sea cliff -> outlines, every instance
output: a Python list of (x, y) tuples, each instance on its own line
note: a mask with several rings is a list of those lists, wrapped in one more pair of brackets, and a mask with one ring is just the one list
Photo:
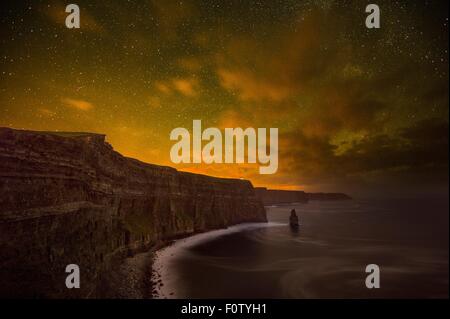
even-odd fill
[(257, 196), (266, 206), (275, 205), (297, 203), (306, 203), (310, 201), (329, 201), (350, 200), (353, 198), (343, 193), (307, 193), (303, 191), (291, 190), (278, 190), (268, 189), (264, 187), (256, 187), (255, 192)]
[[(266, 214), (262, 203), (255, 193), (252, 184), (245, 180), (215, 178), (203, 175), (180, 172), (173, 168), (148, 164), (122, 156), (107, 143), (104, 135), (87, 133), (63, 133), (24, 131), (0, 127), (0, 297), (86, 298), (99, 296), (100, 284), (107, 274), (115, 270), (125, 257), (148, 249), (156, 244), (169, 239), (245, 222), (266, 222)], [(81, 289), (67, 289), (65, 285), (65, 267), (69, 264), (79, 264), (81, 276)]]
[(303, 191), (287, 190), (276, 190), (268, 189), (264, 187), (256, 187), (255, 190), (256, 195), (260, 198), (264, 205), (268, 206), (273, 205), (279, 204), (298, 203), (308, 203), (308, 198), (307, 194)]

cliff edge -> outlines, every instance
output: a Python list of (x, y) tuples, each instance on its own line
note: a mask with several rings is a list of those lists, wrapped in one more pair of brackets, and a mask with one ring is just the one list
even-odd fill
[[(97, 296), (99, 284), (106, 273), (114, 270), (124, 257), (149, 248), (159, 242), (176, 237), (223, 227), (244, 222), (267, 222), (265, 211), (250, 182), (245, 180), (215, 178), (203, 175), (180, 172), (173, 168), (147, 164), (123, 156), (112, 149), (103, 135), (87, 133), (66, 133), (23, 131), (0, 127), (0, 297), (84, 298)], [(68, 264), (76, 264), (80, 267), (81, 285), (80, 289), (67, 289), (65, 285), (66, 274), (65, 269)]]

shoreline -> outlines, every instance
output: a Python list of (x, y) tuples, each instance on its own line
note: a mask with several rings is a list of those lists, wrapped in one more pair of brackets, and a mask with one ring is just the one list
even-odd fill
[(153, 256), (151, 266), (151, 277), (146, 280), (151, 283), (151, 299), (183, 298), (176, 286), (177, 281), (177, 277), (176, 273), (171, 272), (171, 264), (179, 254), (185, 252), (186, 249), (206, 241), (210, 241), (222, 236), (234, 233), (252, 230), (261, 228), (288, 225), (284, 223), (264, 222), (258, 223), (243, 223), (231, 226), (221, 229), (217, 229), (193, 234), (189, 236), (173, 240), (153, 251)]
[[(122, 260), (116, 271), (111, 271), (104, 279), (100, 295), (102, 298), (117, 299), (151, 299), (176, 298), (176, 293), (162, 293), (163, 288), (167, 282), (167, 273), (162, 274), (161, 257), (165, 257), (168, 251), (166, 249), (177, 249), (189, 247), (204, 241), (210, 240), (224, 235), (247, 230), (273, 226), (279, 223), (263, 222), (252, 222), (250, 223), (241, 223), (224, 228), (212, 229), (207, 231), (188, 233), (157, 242), (147, 250), (139, 252)], [(155, 262), (159, 265), (159, 269), (155, 269)], [(171, 254), (167, 257), (172, 257), (173, 253), (169, 250)]]

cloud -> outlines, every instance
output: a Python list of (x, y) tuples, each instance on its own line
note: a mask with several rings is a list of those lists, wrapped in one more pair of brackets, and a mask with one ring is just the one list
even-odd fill
[(161, 100), (160, 98), (155, 96), (151, 96), (148, 101), (149, 103), (150, 108), (155, 109), (161, 108), (162, 107)]
[(179, 28), (185, 23), (189, 23), (197, 11), (196, 7), (192, 1), (184, 0), (186, 1), (169, 0), (165, 1), (151, 0), (150, 3), (152, 7), (152, 14), (158, 20), (159, 33), (167, 40), (175, 40), (179, 38)]
[(94, 106), (92, 103), (82, 100), (73, 99), (69, 98), (65, 98), (61, 100), (66, 106), (79, 110), (84, 111), (88, 111), (94, 108)]
[[(306, 88), (321, 75), (325, 74), (338, 62), (332, 49), (337, 40), (331, 38), (323, 28), (319, 27), (319, 23), (323, 18), (319, 12), (313, 12), (303, 20), (294, 23), (293, 28), (274, 30), (274, 34), (263, 42), (256, 40), (252, 37), (245, 36), (235, 37), (230, 40), (223, 51), (217, 54), (217, 66), (216, 71), (223, 87), (228, 90), (235, 91), (242, 100), (246, 100), (279, 102), (294, 98), (298, 95), (304, 93)], [(323, 50), (323, 43), (327, 43), (331, 46), (329, 50)]]
[(182, 57), (184, 58), (180, 58), (178, 61), (179, 66), (183, 69), (190, 72), (195, 72), (200, 70), (202, 66), (200, 61), (198, 58), (194, 57)]
[(217, 125), (216, 125), (219, 129), (232, 128), (240, 127), (244, 129), (249, 127), (253, 127), (253, 124), (251, 120), (250, 120), (240, 112), (236, 110), (230, 110), (232, 109), (224, 111), (220, 114), (218, 118)]
[(47, 108), (39, 108), (38, 110), (40, 114), (41, 114), (47, 117), (52, 118), (57, 114), (57, 113)]
[(172, 80), (172, 84), (175, 90), (186, 96), (192, 97), (198, 94), (196, 90), (198, 85), (198, 81), (196, 79), (192, 78), (178, 78)]
[(302, 181), (306, 184), (335, 183), (344, 183), (357, 182), (360, 186), (364, 181), (389, 180), (395, 176), (395, 181), (390, 181), (394, 184), (404, 184), (419, 185), (426, 180), (445, 181), (448, 177), (448, 149), (448, 123), (438, 119), (429, 119), (418, 122), (412, 126), (400, 130), (395, 134), (388, 135), (383, 133), (368, 135), (361, 139), (349, 143), (343, 153), (336, 153), (336, 145), (331, 144), (328, 138), (306, 136), (300, 131), (290, 132), (280, 136), (280, 162), (279, 169), (283, 175), (289, 175)]
[[(236, 97), (241, 108), (260, 108), (262, 112), (255, 114), (255, 121), (270, 114), (269, 120), (282, 123), (296, 121), (296, 126), (302, 128), (303, 134), (310, 135), (332, 136), (343, 129), (354, 131), (373, 128), (379, 113), (389, 106), (386, 100), (392, 97), (388, 93), (411, 71), (401, 65), (393, 66), (388, 73), (376, 73), (373, 66), (362, 58), (365, 54), (371, 56), (375, 54), (369, 50), (358, 48), (362, 56), (355, 57), (350, 39), (343, 39), (335, 32), (343, 25), (339, 17), (330, 16), (325, 12), (313, 9), (297, 19), (288, 27), (277, 30), (263, 42), (257, 41), (252, 37), (238, 36), (231, 39), (222, 51), (217, 54), (215, 71), (222, 88)], [(328, 20), (325, 25), (319, 21)], [(376, 94), (382, 92), (387, 94)]]
[(220, 67), (217, 72), (219, 76), (221, 85), (226, 89), (237, 92), (240, 99), (247, 101), (251, 100), (256, 101), (266, 100), (279, 102), (288, 98), (292, 92), (288, 86), (279, 85), (279, 84), (259, 78), (250, 72), (243, 70), (228, 70)]
[(154, 85), (158, 91), (164, 94), (169, 94), (173, 91), (172, 90), (169, 86), (169, 85), (163, 82), (158, 81), (154, 83)]
[(192, 77), (184, 78), (179, 77), (164, 81), (158, 81), (154, 83), (155, 88), (161, 93), (165, 95), (171, 95), (174, 91), (180, 93), (185, 96), (190, 97), (195, 97), (198, 93), (198, 89), (199, 85), (197, 79)]

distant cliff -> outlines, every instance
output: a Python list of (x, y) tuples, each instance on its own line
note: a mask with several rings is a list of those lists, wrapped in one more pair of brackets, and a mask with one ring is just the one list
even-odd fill
[(269, 189), (262, 187), (256, 187), (255, 190), (256, 195), (260, 198), (264, 205), (288, 204), (291, 203), (306, 203), (311, 200), (327, 201), (330, 200), (348, 200), (352, 198), (347, 195), (342, 193), (307, 193), (303, 191), (283, 190), (275, 190)]
[(279, 190), (274, 190), (261, 187), (257, 187), (255, 190), (256, 195), (260, 198), (264, 205), (270, 205), (292, 203), (304, 203), (308, 202), (308, 198), (307, 194), (303, 191)]
[[(245, 222), (266, 222), (266, 214), (261, 202), (255, 195), (253, 186), (247, 180), (225, 179), (180, 172), (172, 168), (146, 164), (120, 155), (106, 142), (104, 135), (85, 133), (54, 133), (22, 131), (0, 127), (0, 297), (96, 297), (99, 283), (105, 273), (114, 269), (125, 256), (150, 247), (159, 241), (171, 238)], [(68, 290), (65, 285), (65, 267), (69, 264), (78, 264), (81, 271), (81, 288)]]
[(310, 200), (327, 201), (344, 200), (348, 200), (352, 199), (351, 197), (343, 193), (307, 193), (308, 199)]

